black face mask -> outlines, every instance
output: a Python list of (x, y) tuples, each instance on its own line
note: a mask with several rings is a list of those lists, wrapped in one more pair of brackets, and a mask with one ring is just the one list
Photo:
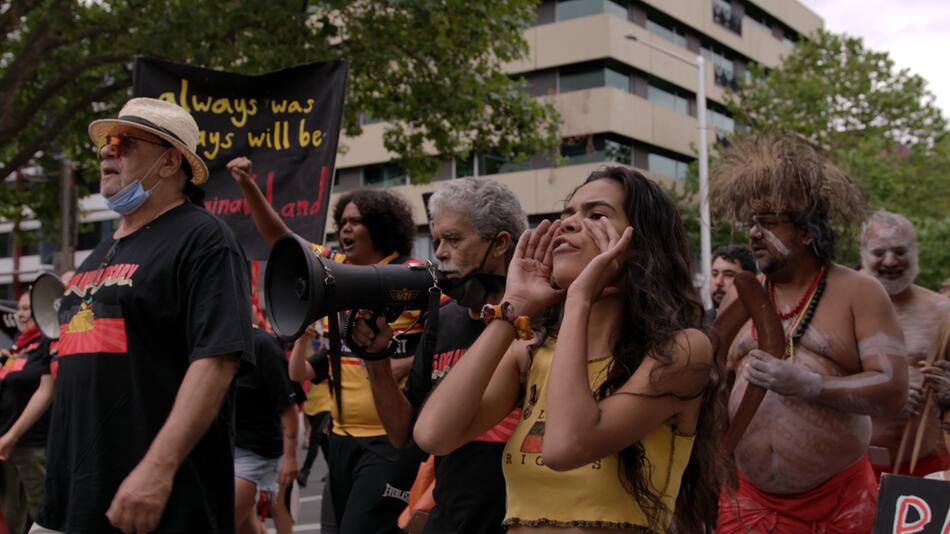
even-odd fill
[(440, 277), (439, 285), (443, 292), (463, 307), (474, 308), (484, 305), (488, 295), (504, 291), (505, 287), (506, 277), (498, 275), (481, 272), (491, 250), (491, 243), (478, 267), (468, 274), (458, 279), (452, 279)]

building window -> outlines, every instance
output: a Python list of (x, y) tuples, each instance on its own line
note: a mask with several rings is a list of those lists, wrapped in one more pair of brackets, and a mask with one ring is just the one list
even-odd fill
[(630, 92), (630, 78), (629, 74), (624, 73), (609, 67), (604, 67), (604, 86), (617, 88), (625, 92)]
[(646, 29), (651, 32), (679, 46), (687, 48), (687, 40), (684, 32), (668, 21), (663, 20), (651, 13), (648, 16), (646, 23)]
[(729, 58), (724, 50), (714, 45), (713, 46), (703, 45), (701, 48), (701, 55), (713, 64), (714, 72), (714, 79), (717, 86), (728, 88), (737, 89), (738, 85), (735, 73), (735, 64), (733, 60)]
[(598, 134), (568, 138), (563, 141), (561, 147), (561, 153), (565, 165), (573, 165), (609, 161), (613, 161), (627, 165), (631, 164), (631, 142), (618, 136)]
[(767, 18), (758, 14), (752, 14), (747, 12), (743, 19), (743, 24), (756, 28), (760, 31), (767, 34), (772, 35), (772, 31)]
[(603, 13), (611, 14), (626, 19), (627, 17), (627, 9), (625, 1), (615, 0), (559, 0), (557, 4), (556, 20), (561, 21)]
[(604, 83), (603, 68), (592, 68), (583, 70), (565, 69), (559, 73), (559, 93), (568, 92), (603, 86)]
[(385, 119), (380, 119), (373, 117), (367, 113), (364, 112), (359, 114), (359, 121), (360, 125), (368, 125), (385, 122)]
[(474, 176), (482, 176), (523, 171), (531, 169), (531, 161), (516, 162), (503, 156), (496, 152), (485, 154), (470, 154), (467, 159), (454, 159), (454, 174), (453, 178), (460, 178)]
[(674, 178), (678, 180), (685, 180), (687, 175), (688, 163), (654, 152), (649, 152), (647, 160), (647, 166), (649, 171), (658, 174)]
[(716, 128), (717, 134), (722, 133), (733, 133), (735, 130), (735, 121), (726, 111), (710, 105), (707, 109), (707, 122)]
[(650, 79), (647, 91), (647, 100), (687, 115), (689, 114), (689, 102), (693, 98), (685, 92), (657, 79)]
[(521, 162), (515, 162), (502, 156), (497, 153), (491, 153), (489, 154), (479, 154), (477, 171), (479, 176), (483, 176), (506, 173), (517, 172), (531, 169), (531, 165), (529, 161)]
[(89, 250), (93, 249), (102, 241), (109, 238), (114, 230), (114, 220), (108, 220), (106, 221), (100, 221), (82, 226), (89, 228), (78, 234), (76, 245), (76, 250)]
[(630, 77), (628, 73), (623, 72), (617, 68), (598, 63), (572, 67), (560, 68), (558, 86), (561, 93), (608, 86), (617, 88), (626, 92), (630, 92)]
[[(42, 235), (39, 230), (34, 230), (25, 233), (20, 256), (30, 256), (39, 254)], [(0, 258), (10, 258), (14, 256), (16, 244), (16, 238), (11, 230), (10, 232), (0, 233)]]
[(454, 178), (460, 178), (464, 177), (477, 176), (477, 171), (475, 167), (476, 159), (474, 154), (470, 154), (465, 160), (455, 159), (455, 165)]
[(39, 230), (35, 231), (31, 231), (23, 242), (21, 256), (25, 256), (40, 255), (40, 245), (42, 241), (42, 236)]
[(783, 34), (783, 38), (782, 40), (784, 45), (790, 48), (792, 48), (797, 44), (798, 36), (793, 32), (786, 30)]
[(713, 0), (713, 20), (722, 26), (736, 33), (741, 35), (741, 21), (734, 12), (731, 0)]
[(367, 166), (362, 169), (362, 183), (364, 187), (390, 187), (408, 184), (408, 178), (403, 170), (398, 165), (392, 164), (380, 164)]

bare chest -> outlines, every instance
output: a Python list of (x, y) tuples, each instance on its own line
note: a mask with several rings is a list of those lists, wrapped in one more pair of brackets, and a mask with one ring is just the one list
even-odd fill
[[(853, 324), (845, 321), (836, 321), (830, 313), (823, 316), (816, 315), (815, 319), (802, 331), (800, 336), (796, 336), (794, 319), (783, 321), (783, 325), (786, 332), (786, 347), (791, 349), (791, 358), (795, 363), (827, 376), (840, 376), (860, 372), (861, 366), (858, 348), (855, 338)], [(734, 341), (730, 350), (729, 357), (738, 373), (744, 365), (746, 357), (751, 350), (759, 348), (757, 335), (750, 321), (742, 328)], [(785, 357), (785, 354), (776, 354), (775, 357)]]
[(925, 361), (935, 352), (940, 344), (944, 328), (946, 327), (947, 321), (946, 313), (929, 306), (912, 306), (904, 308), (896, 308), (898, 319), (904, 335), (904, 340), (911, 366), (918, 362)]

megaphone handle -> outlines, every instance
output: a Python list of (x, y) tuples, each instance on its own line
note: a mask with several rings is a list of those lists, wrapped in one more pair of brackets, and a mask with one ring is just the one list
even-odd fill
[(384, 315), (385, 310), (378, 310), (374, 311), (371, 317), (368, 321), (364, 320), (368, 323), (369, 328), (373, 331), (374, 335), (379, 335), (380, 330), (377, 324), (378, 318)]
[[(395, 339), (391, 339), (387, 348), (377, 353), (372, 353), (364, 350), (355, 344), (352, 337), (352, 334), (355, 327), (355, 323), (358, 319), (356, 311), (348, 315), (343, 333), (346, 343), (350, 351), (354, 354), (365, 360), (374, 361), (381, 360), (391, 356), (396, 353), (396, 348), (398, 344)], [(378, 335), (379, 330), (376, 324), (376, 319), (381, 316), (385, 312), (379, 311), (375, 311), (372, 317), (369, 326)]]

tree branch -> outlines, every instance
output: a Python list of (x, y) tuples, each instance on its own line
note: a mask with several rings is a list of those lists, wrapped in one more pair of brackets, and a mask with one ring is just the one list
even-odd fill
[(20, 51), (11, 63), (6, 67), (4, 75), (0, 80), (0, 116), (9, 116), (16, 96), (26, 81), (32, 76), (42, 63), (41, 59), (45, 53), (49, 42), (55, 38), (56, 28), (52, 21), (53, 16), (60, 17), (65, 16), (54, 7), (61, 1), (55, 0), (47, 7), (33, 32), (28, 35)]
[(75, 80), (78, 76), (88, 69), (109, 64), (126, 62), (131, 60), (132, 56), (127, 54), (103, 54), (86, 57), (83, 61), (64, 72), (56, 79), (41, 90), (27, 103), (22, 111), (16, 114), (8, 113), (0, 117), (0, 146), (11, 142), (23, 125), (27, 124), (44, 106), (48, 100), (54, 97), (64, 87)]
[(0, 34), (5, 38), (12, 32), (16, 22), (27, 15), (39, 6), (41, 0), (24, 0), (18, 1), (14, 0), (11, 4), (9, 9), (0, 15)]
[(61, 131), (64, 127), (78, 112), (96, 101), (102, 100), (119, 90), (126, 89), (131, 85), (131, 78), (126, 77), (110, 85), (105, 86), (70, 105), (52, 119), (46, 127), (35, 133), (30, 140), (23, 145), (12, 158), (0, 166), (0, 176), (7, 176), (28, 163), (36, 153), (44, 148), (49, 144), (49, 140)]

